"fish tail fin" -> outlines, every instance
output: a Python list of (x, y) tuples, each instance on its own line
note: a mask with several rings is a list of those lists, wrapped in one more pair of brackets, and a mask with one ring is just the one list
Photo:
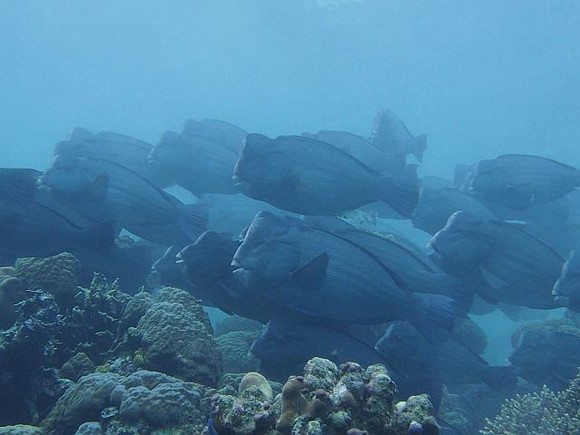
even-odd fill
[(423, 154), (426, 149), (427, 139), (427, 134), (422, 134), (415, 137), (412, 141), (410, 145), (410, 149), (409, 150), (417, 160), (417, 161), (422, 162), (423, 160)]
[(182, 210), (183, 212), (179, 224), (180, 228), (184, 233), (193, 243), (203, 232), (207, 230), (207, 226), (209, 217), (207, 204), (197, 204), (187, 204), (182, 206)]
[(446, 341), (452, 335), (454, 327), (456, 314), (456, 302), (451, 298), (441, 295), (432, 294), (412, 293), (415, 305), (415, 315), (410, 320), (419, 332), (429, 341), (434, 344), (440, 344)]
[(454, 300), (456, 313), (467, 314), (472, 306), (474, 295), (473, 290), (462, 281), (445, 273), (441, 272), (439, 273), (417, 274), (414, 279), (405, 283), (408, 288), (412, 288), (414, 292), (418, 293), (433, 294), (447, 296)]
[(88, 248), (96, 250), (106, 250), (114, 247), (116, 232), (112, 222), (105, 222), (101, 223), (98, 223), (84, 231), (84, 243)]
[(518, 376), (513, 366), (487, 366), (484, 372), (482, 381), (491, 388), (496, 391), (503, 394), (508, 394), (512, 392), (517, 385)]
[(420, 183), (417, 174), (417, 167), (414, 165), (407, 165), (401, 175), (393, 178), (388, 178), (388, 183), (382, 190), (380, 199), (394, 209), (398, 213), (407, 218), (411, 217), (417, 206), (419, 198)]

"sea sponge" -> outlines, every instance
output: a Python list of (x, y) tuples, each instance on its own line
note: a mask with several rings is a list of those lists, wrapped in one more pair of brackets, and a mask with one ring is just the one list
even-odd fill
[(290, 434), (291, 432), (296, 418), (309, 412), (310, 402), (306, 397), (304, 393), (308, 391), (309, 389), (302, 376), (291, 376), (285, 384), (282, 390), (282, 411), (276, 425), (276, 430), (284, 434)]

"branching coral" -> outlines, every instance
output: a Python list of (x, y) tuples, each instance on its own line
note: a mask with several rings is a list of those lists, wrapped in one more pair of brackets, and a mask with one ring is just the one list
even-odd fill
[(552, 435), (580, 433), (580, 372), (565, 391), (556, 393), (544, 386), (540, 392), (523, 395), (507, 401), (498, 415), (492, 420), (487, 420), (484, 429), (480, 432), (484, 435)]

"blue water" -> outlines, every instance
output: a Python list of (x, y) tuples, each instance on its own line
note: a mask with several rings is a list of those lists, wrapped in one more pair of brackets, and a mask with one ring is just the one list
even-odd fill
[(273, 135), (323, 129), (341, 129), (367, 135), (374, 115), (380, 107), (393, 109), (414, 133), (427, 132), (430, 138), (422, 172), (446, 176), (456, 162), (469, 162), (507, 152), (538, 153), (580, 165), (578, 121), (580, 81), (580, 5), (575, 0), (548, 1), (437, 1), (424, 0), (400, 1), (232, 0), (146, 1), (26, 0), (15, 2), (2, 0), (0, 18), (0, 140), (3, 152), (3, 166), (47, 167), (54, 144), (64, 138), (73, 126), (126, 133), (154, 143), (165, 129), (179, 130), (186, 118), (222, 118), (247, 129)]

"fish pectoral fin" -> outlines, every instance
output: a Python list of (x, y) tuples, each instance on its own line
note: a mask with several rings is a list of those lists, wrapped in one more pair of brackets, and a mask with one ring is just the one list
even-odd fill
[(491, 272), (484, 267), (480, 267), (481, 274), (487, 284), (488, 283), (493, 289), (497, 290), (501, 290), (509, 285), (504, 281), (499, 278)]
[(109, 177), (107, 173), (103, 173), (96, 177), (93, 181), (89, 187), (88, 192), (91, 197), (95, 199), (100, 199), (104, 198), (107, 192), (109, 183)]
[(526, 207), (534, 203), (535, 199), (535, 186), (531, 183), (521, 183), (519, 184), (509, 185), (508, 190), (513, 197), (511, 200), (517, 203), (519, 206)]
[(283, 182), (283, 184), (288, 187), (294, 190), (298, 190), (303, 188), (305, 185), (301, 179), (299, 175), (292, 171), (291, 171), (284, 177)]
[(0, 212), (0, 239), (4, 242), (11, 239), (14, 233), (14, 228), (17, 223), (18, 218), (16, 214), (12, 213), (8, 213)]
[(290, 274), (290, 278), (298, 284), (300, 288), (310, 291), (314, 291), (320, 288), (324, 281), (330, 257), (328, 253), (324, 253), (319, 255), (312, 260)]

